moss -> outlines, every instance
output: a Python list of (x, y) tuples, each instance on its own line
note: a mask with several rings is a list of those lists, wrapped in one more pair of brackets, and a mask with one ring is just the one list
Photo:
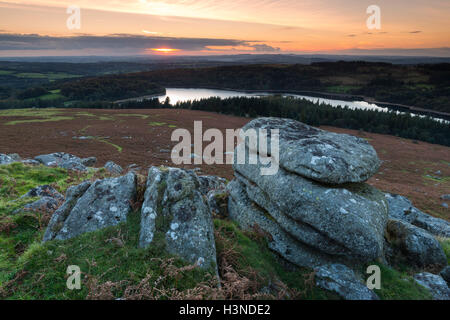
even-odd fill
[(101, 138), (94, 137), (94, 139), (98, 141), (109, 145), (113, 147), (120, 153), (124, 150), (123, 149), (122, 147), (118, 145)]
[[(65, 116), (66, 111), (59, 109), (47, 108), (49, 109), (13, 109), (0, 111), (0, 117), (21, 117), (21, 119), (15, 120), (9, 121), (3, 125), (13, 125), (25, 123), (31, 123), (50, 122), (68, 120), (72, 120), (75, 118), (71, 116)], [(28, 118), (30, 119), (22, 119), (24, 117)]]
[(150, 122), (149, 125), (152, 126), (163, 126), (167, 124), (164, 122)]
[(150, 115), (138, 114), (119, 114), (116, 116), (127, 117), (138, 117), (144, 120), (148, 118), (149, 116)]
[(73, 117), (61, 116), (57, 116), (50, 118), (36, 119), (16, 120), (10, 121), (4, 124), (7, 125), (13, 125), (25, 123), (34, 123), (51, 122), (55, 122), (67, 120), (71, 120), (75, 119)]

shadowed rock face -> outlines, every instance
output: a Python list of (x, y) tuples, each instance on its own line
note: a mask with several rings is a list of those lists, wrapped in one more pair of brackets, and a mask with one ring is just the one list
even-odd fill
[(442, 267), (447, 265), (447, 258), (439, 242), (430, 234), (426, 231), (401, 220), (389, 220), (387, 226), (386, 239), (392, 246), (395, 249), (406, 258), (409, 263), (419, 267), (436, 266), (440, 266)]
[(200, 184), (200, 190), (203, 194), (207, 195), (210, 191), (225, 190), (226, 186), (226, 181), (225, 179), (214, 176), (200, 176), (198, 177)]
[[(318, 129), (291, 119), (269, 118), (259, 118), (248, 123), (242, 130), (255, 129), (264, 129), (268, 131), (279, 128), (280, 138), (280, 166), (288, 171), (319, 182), (331, 184), (340, 184), (352, 182), (364, 182), (378, 171), (380, 164), (376, 151), (366, 140), (345, 134), (338, 134)], [(251, 151), (256, 151), (254, 147), (250, 147)]]
[(225, 218), (228, 214), (227, 207), (228, 201), (228, 197), (226, 189), (226, 179), (214, 176), (198, 176), (200, 184), (200, 192), (207, 197), (207, 201), (213, 216), (218, 217)]
[(136, 177), (134, 173), (130, 173), (124, 176), (110, 179), (98, 180), (91, 184), (87, 183), (81, 185), (71, 190), (66, 200), (66, 203), (55, 213), (44, 237), (44, 241), (52, 239), (63, 240), (72, 238), (84, 233), (98, 230), (124, 222), (131, 211), (130, 202), (135, 199), (136, 189)]
[(449, 286), (450, 286), (450, 266), (448, 266), (446, 267), (442, 270), (440, 274), (445, 281), (446, 281)]
[(186, 260), (201, 267), (208, 268), (216, 265), (216, 254), (213, 224), (210, 210), (205, 198), (202, 193), (199, 179), (193, 172), (175, 168), (160, 168), (152, 167), (149, 172), (144, 200), (141, 213), (141, 223), (140, 246), (145, 247), (150, 246), (158, 232), (163, 234), (168, 252), (180, 256)]

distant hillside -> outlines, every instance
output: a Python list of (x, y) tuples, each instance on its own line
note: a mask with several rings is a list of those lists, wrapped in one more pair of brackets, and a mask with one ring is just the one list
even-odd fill
[(213, 87), (243, 90), (318, 91), (328, 93), (362, 97), (367, 100), (374, 100), (413, 106), (445, 112), (450, 112), (450, 64), (420, 65), (394, 65), (386, 63), (351, 62), (324, 62), (307, 65), (286, 65), (282, 64), (268, 65), (250, 65), (203, 68), (176, 69), (155, 71), (138, 73), (126, 76), (136, 79), (143, 79), (165, 86), (194, 87)]

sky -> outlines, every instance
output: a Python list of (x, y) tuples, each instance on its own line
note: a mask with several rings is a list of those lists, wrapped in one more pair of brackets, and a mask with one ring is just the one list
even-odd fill
[[(249, 53), (338, 54), (408, 55), (450, 56), (450, 0), (369, 0), (144, 0), (56, 0), (0, 1), (0, 56), (4, 56), (126, 55), (204, 55)], [(373, 5), (379, 8), (379, 15), (373, 16), (378, 12), (366, 10)]]

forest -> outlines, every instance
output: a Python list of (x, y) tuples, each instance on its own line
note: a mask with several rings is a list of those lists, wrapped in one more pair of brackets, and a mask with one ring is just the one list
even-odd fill
[(158, 94), (165, 95), (165, 88), (142, 79), (138, 79), (125, 75), (120, 77), (109, 76), (83, 79), (64, 83), (60, 88), (61, 94), (70, 99), (71, 100), (83, 100), (85, 101), (106, 100), (110, 101), (132, 97)]

